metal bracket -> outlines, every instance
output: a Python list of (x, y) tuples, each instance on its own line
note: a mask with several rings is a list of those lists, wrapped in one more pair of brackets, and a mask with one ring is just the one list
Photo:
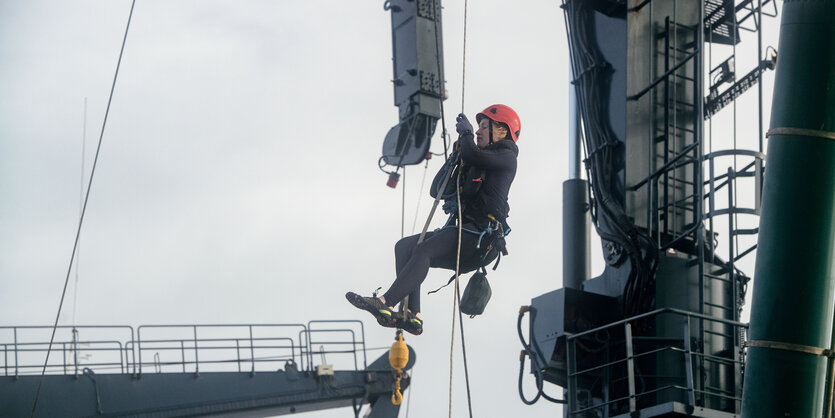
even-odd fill
[(95, 373), (89, 368), (85, 367), (82, 371), (82, 374), (87, 377), (91, 380), (93, 384), (96, 402), (96, 410), (99, 415), (103, 414), (103, 411), (101, 403), (101, 399), (97, 382), (95, 378)]
[(822, 131), (818, 130), (798, 128), (776, 127), (778, 128), (772, 128), (766, 133), (766, 137), (773, 135), (797, 135), (802, 136), (815, 137), (835, 140), (835, 132)]
[(745, 342), (745, 347), (753, 347), (777, 349), (804, 353), (831, 358), (835, 358), (835, 351), (828, 349), (791, 343), (760, 340), (750, 340)]

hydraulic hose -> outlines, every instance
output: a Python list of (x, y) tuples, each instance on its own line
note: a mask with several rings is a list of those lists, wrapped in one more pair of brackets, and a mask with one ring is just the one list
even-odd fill
[[(522, 321), (525, 313), (531, 310), (531, 321), (535, 314), (535, 308), (528, 306), (521, 306), (517, 322), (517, 332), (523, 348), (520, 354), (520, 368), (518, 382), (518, 389), (521, 400), (527, 405), (532, 405), (538, 401), (541, 397), (553, 403), (567, 404), (567, 400), (563, 400), (551, 397), (544, 392), (544, 379), (542, 375), (542, 371), (540, 367), (535, 354), (532, 350), (531, 345), (525, 341), (522, 331)], [(533, 399), (529, 400), (525, 397), (522, 384), (524, 371), (525, 357), (531, 358), (531, 370), (534, 375), (537, 392)], [(531, 329), (531, 341), (534, 341), (533, 329)]]

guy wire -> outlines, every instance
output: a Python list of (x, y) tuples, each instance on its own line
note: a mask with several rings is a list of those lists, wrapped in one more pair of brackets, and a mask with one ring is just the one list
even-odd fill
[(69, 281), (72, 266), (77, 250), (80, 233), (90, 194), (91, 186), (94, 176), (101, 147), (103, 136), (107, 121), (122, 58), (136, 0), (132, 0), (129, 16), (127, 22), (125, 31), (107, 105), (94, 160), (87, 188), (73, 248), (58, 308), (47, 352), (36, 392), (30, 417), (34, 417), (49, 357), (54, 340), (60, 315)]

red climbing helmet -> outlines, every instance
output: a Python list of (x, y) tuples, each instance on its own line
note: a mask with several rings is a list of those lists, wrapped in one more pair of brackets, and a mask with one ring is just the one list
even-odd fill
[(501, 104), (496, 104), (488, 107), (483, 111), (477, 114), (476, 119), (479, 123), (482, 117), (486, 117), (496, 122), (500, 122), (506, 124), (510, 130), (511, 136), (514, 142), (518, 142), (518, 138), (521, 128), (520, 118), (514, 110), (508, 106)]

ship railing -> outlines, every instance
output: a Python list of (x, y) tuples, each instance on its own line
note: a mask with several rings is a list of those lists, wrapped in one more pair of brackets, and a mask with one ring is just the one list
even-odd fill
[[(123, 341), (130, 341), (134, 339), (134, 329), (126, 325), (86, 325), (84, 326), (55, 326), (56, 335), (51, 348), (49, 343), (53, 330), (53, 326), (0, 326), (0, 359), (3, 376), (14, 376), (39, 374), (43, 373), (54, 374), (80, 375), (86, 367), (92, 370), (107, 370), (114, 373), (129, 373), (127, 366), (128, 360), (125, 356)], [(82, 333), (90, 336), (85, 339), (79, 338)], [(51, 352), (47, 362), (46, 353)]]
[(298, 370), (312, 371), (317, 364), (328, 364), (339, 370), (352, 369), (357, 371), (368, 366), (363, 322), (355, 320), (329, 321), (311, 321), (306, 324), (202, 324), (144, 325), (134, 328), (126, 325), (60, 326), (55, 328), (56, 335), (52, 338), (53, 326), (0, 326), (0, 366), (3, 376), (19, 376), (45, 374), (78, 375), (85, 372), (140, 375), (144, 373), (256, 372), (273, 371), (289, 365)]
[[(705, 332), (719, 338), (733, 339), (733, 333), (721, 333), (719, 328), (732, 329), (743, 335), (747, 330), (748, 324), (672, 308), (663, 308), (568, 336), (566, 340), (568, 416), (585, 416), (589, 413), (610, 414), (630, 414), (647, 407), (669, 402), (679, 402), (689, 409), (703, 407), (735, 413), (740, 410), (741, 394), (733, 385), (730, 390), (703, 384), (697, 371), (712, 368), (718, 374), (723, 367), (733, 369), (744, 364), (744, 357), (730, 354), (704, 353), (701, 347), (704, 342), (697, 339), (699, 328), (715, 330)], [(643, 337), (635, 334), (662, 318), (666, 327), (679, 321), (679, 335), (668, 335), (660, 337)], [(664, 370), (664, 375), (656, 374), (652, 366), (660, 361), (670, 365), (671, 360), (680, 364), (680, 370)], [(602, 386), (598, 394), (583, 393), (577, 388), (590, 386), (578, 384), (581, 379), (585, 382), (598, 381)], [(578, 351), (583, 353), (578, 364)], [(591, 345), (597, 340), (598, 347)], [(589, 361), (590, 357), (600, 361)], [(627, 376), (618, 379), (613, 376)]]

